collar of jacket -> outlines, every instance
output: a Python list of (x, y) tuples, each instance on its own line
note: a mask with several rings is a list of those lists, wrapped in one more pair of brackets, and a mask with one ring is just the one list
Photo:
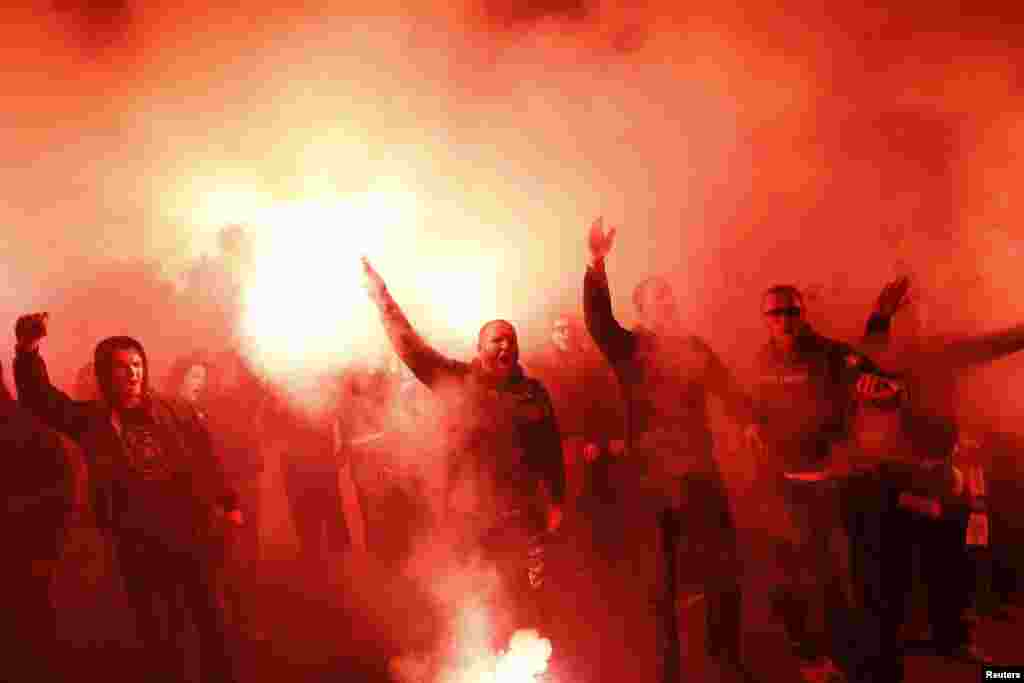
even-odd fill
[(486, 387), (501, 390), (507, 389), (521, 382), (526, 378), (521, 365), (517, 364), (512, 370), (508, 377), (504, 379), (498, 379), (483, 370), (482, 364), (479, 358), (474, 358), (471, 364), (471, 370), (475, 380), (480, 384)]

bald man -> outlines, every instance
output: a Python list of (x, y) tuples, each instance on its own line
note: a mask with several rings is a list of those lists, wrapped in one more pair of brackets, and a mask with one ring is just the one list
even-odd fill
[[(424, 342), (391, 297), (382, 279), (364, 258), (364, 266), (369, 294), (379, 309), (383, 325), (397, 354), (421, 382), (434, 392), (444, 406), (443, 446), (450, 457), (446, 524), (457, 525), (464, 538), (481, 547), (507, 577), (530, 620), (539, 618), (538, 590), (542, 587), (544, 576), (544, 536), (560, 527), (565, 486), (561, 438), (548, 392), (540, 382), (526, 376), (521, 367), (516, 329), (508, 321), (496, 320), (486, 323), (479, 332), (476, 357), (468, 363), (447, 358)], [(524, 624), (509, 624), (514, 629)]]

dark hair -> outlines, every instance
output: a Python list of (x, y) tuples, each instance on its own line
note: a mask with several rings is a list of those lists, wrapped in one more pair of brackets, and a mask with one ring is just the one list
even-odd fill
[(142, 359), (143, 367), (143, 394), (148, 394), (150, 387), (150, 383), (148, 359), (144, 349), (140, 342), (132, 337), (124, 336), (116, 336), (107, 338), (98, 343), (94, 352), (94, 366), (98, 387), (101, 395), (105, 400), (109, 401), (113, 395), (112, 378), (112, 359), (115, 352), (121, 350), (131, 350), (137, 352)]
[(209, 357), (205, 352), (197, 351), (177, 359), (171, 367), (165, 379), (164, 390), (168, 396), (176, 396), (180, 390), (185, 377), (191, 368), (198, 365), (204, 367), (207, 372), (207, 381), (209, 385), (212, 368), (212, 364)]
[(780, 296), (788, 296), (798, 301), (801, 307), (805, 307), (804, 299), (801, 292), (796, 286), (788, 284), (775, 285), (767, 289), (762, 296), (762, 304), (768, 297), (773, 295)]

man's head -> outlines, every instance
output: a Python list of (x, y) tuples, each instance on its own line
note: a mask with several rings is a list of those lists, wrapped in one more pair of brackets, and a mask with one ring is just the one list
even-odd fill
[(121, 409), (136, 407), (141, 403), (148, 389), (147, 380), (147, 361), (141, 344), (130, 337), (112, 337), (101, 342), (97, 347), (94, 357), (97, 381), (104, 397), (113, 407)]
[(771, 339), (772, 343), (784, 350), (789, 350), (793, 348), (797, 339), (806, 329), (806, 324), (804, 320), (804, 304), (802, 296), (797, 288), (791, 285), (776, 285), (767, 290), (762, 298), (762, 314)]
[(567, 314), (559, 316), (554, 320), (551, 332), (551, 340), (554, 346), (559, 350), (563, 352), (572, 352), (581, 349), (581, 334), (580, 325), (577, 319), (573, 316)]
[(672, 288), (666, 279), (659, 276), (654, 276), (646, 279), (637, 285), (633, 293), (633, 302), (642, 325), (649, 329), (657, 331), (671, 328), (678, 324), (678, 309)]
[(165, 391), (167, 395), (179, 397), (189, 402), (196, 402), (201, 399), (211, 380), (211, 369), (209, 360), (206, 354), (199, 352), (177, 359), (171, 368), (166, 378)]
[(508, 377), (518, 366), (519, 351), (516, 331), (512, 324), (503, 320), (494, 320), (485, 324), (481, 329), (478, 336), (477, 356), (484, 371), (498, 377)]
[(207, 369), (205, 365), (197, 363), (190, 366), (186, 371), (179, 389), (179, 395), (186, 400), (193, 403), (199, 400), (201, 394), (206, 385), (207, 377)]

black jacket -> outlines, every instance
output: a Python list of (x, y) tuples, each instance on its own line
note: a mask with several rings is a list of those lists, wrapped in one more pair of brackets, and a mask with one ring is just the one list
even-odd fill
[(226, 484), (221, 465), (210, 450), (197, 446), (197, 416), (184, 403), (161, 398), (144, 385), (144, 400), (129, 422), (122, 418), (120, 431), (116, 426), (111, 403), (111, 360), (114, 350), (128, 345), (139, 351), (144, 363), (144, 378), (148, 381), (149, 371), (142, 345), (129, 338), (112, 338), (99, 343), (95, 356), (97, 379), (103, 400), (76, 402), (51, 384), (44, 361), (38, 352), (18, 352), (13, 369), (20, 402), (44, 422), (79, 443), (85, 453), (98, 521), (118, 534), (140, 535), (172, 547), (185, 549), (205, 539), (211, 531), (212, 508), (216, 503), (231, 507), (235, 501)]

